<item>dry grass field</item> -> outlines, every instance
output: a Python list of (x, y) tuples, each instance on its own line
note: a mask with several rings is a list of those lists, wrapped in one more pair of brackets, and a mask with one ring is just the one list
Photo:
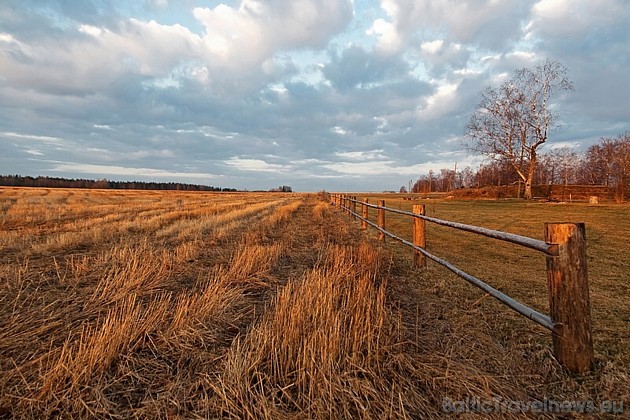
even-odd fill
[[(627, 239), (630, 235), (629, 207), (548, 206), (529, 203), (431, 201), (427, 214), (540, 238), (543, 221), (578, 219), (587, 223), (597, 369), (583, 378), (566, 374), (552, 358), (547, 331), (519, 317), (433, 264), (423, 271), (412, 269), (408, 252), (390, 241), (381, 244), (315, 194), (200, 193), (0, 188), (0, 417), (31, 418), (131, 417), (170, 418), (421, 418), (444, 416), (443, 401), (473, 398), (512, 401), (560, 400), (628, 401), (630, 296)], [(428, 232), (428, 247), (524, 302), (546, 311), (544, 257), (501, 244), (485, 244), (431, 228)], [(388, 214), (388, 227), (408, 235), (406, 220)], [(489, 413), (496, 418), (521, 418), (523, 413)], [(394, 208), (411, 204), (392, 201)], [(552, 415), (524, 413), (533, 417)]]

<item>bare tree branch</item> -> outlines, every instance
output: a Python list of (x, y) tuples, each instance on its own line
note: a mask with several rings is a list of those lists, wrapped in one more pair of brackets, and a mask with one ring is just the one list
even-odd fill
[(468, 145), (469, 150), (493, 159), (501, 158), (507, 161), (526, 184), (525, 198), (532, 198), (531, 188), (537, 161), (537, 151), (548, 140), (549, 132), (556, 127), (557, 115), (551, 107), (551, 101), (554, 96), (565, 91), (573, 91), (573, 84), (567, 79), (567, 68), (557, 61), (547, 61), (533, 69), (525, 68), (515, 71), (512, 76), (498, 87), (489, 87), (481, 94), (482, 98), (477, 108), (470, 118), (467, 128), (466, 134), (470, 141)]

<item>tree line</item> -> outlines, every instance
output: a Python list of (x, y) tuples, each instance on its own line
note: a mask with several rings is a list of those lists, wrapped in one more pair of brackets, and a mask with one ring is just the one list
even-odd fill
[(191, 191), (236, 192), (238, 189), (230, 188), (225, 188), (195, 184), (191, 184), (176, 182), (154, 182), (132, 181), (113, 181), (105, 179), (96, 180), (84, 179), (71, 179), (56, 177), (38, 176), (38, 177), (15, 175), (0, 175), (0, 186), (29, 187), (62, 188), (77, 188), (110, 189), (123, 190), (127, 189), (140, 190), (170, 190)]
[[(590, 146), (583, 154), (569, 147), (555, 148), (538, 155), (534, 167), (532, 185), (597, 185), (606, 186), (613, 189), (617, 200), (622, 201), (630, 195), (630, 132), (624, 132), (613, 138), (604, 136), (597, 144)], [(469, 167), (458, 170), (454, 168), (445, 168), (420, 176), (411, 186), (411, 192), (416, 193), (447, 192), (462, 188), (480, 188), (490, 186), (516, 185), (524, 182), (508, 159), (500, 157), (483, 164), (475, 170)], [(399, 192), (408, 192), (409, 188), (402, 186)], [(530, 162), (523, 162), (524, 167)]]
[(477, 171), (467, 168), (460, 172), (455, 169), (441, 169), (438, 174), (431, 172), (417, 180), (412, 188), (413, 192), (449, 191), (463, 187), (481, 187), (491, 185), (524, 184), (523, 198), (530, 200), (533, 196), (533, 185), (567, 185), (571, 184), (602, 185), (614, 188), (616, 199), (622, 202), (630, 185), (630, 132), (625, 132), (614, 138), (601, 138), (600, 143), (590, 147), (582, 157), (572, 148), (557, 148), (545, 153), (541, 152), (553, 130), (559, 128), (557, 107), (553, 99), (574, 90), (573, 84), (568, 77), (568, 69), (558, 61), (547, 60), (533, 68), (522, 68), (503, 78), (499, 85), (487, 87), (481, 94), (481, 100), (470, 117), (466, 129), (467, 147), (469, 151), (482, 155), (490, 162), (480, 167)]

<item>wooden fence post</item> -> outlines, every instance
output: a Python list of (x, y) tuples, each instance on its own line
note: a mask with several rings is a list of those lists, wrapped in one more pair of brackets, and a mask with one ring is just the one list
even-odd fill
[[(377, 224), (380, 228), (384, 229), (385, 227), (385, 211), (383, 208), (385, 205), (385, 200), (378, 200), (378, 206), (379, 206), (377, 214)], [(385, 237), (384, 233), (381, 231), (379, 231), (379, 235), (378, 240), (380, 241), (384, 241)]]
[[(353, 196), (352, 199), (353, 199), (351, 207), (352, 208), (352, 212), (356, 214), (356, 196)], [(352, 217), (354, 218), (357, 217), (353, 215)]]
[[(426, 247), (425, 228), (425, 220), (420, 218), (414, 217), (413, 232), (413, 244), (424, 249)], [(414, 263), (415, 267), (421, 268), (425, 268), (427, 266), (426, 259), (425, 255), (418, 251), (414, 249)], [(415, 204), (413, 207), (413, 214), (425, 215), (425, 205), (419, 204)]]
[(552, 335), (554, 354), (557, 360), (570, 371), (576, 373), (583, 373), (591, 369), (593, 364), (593, 351), (590, 307), (587, 270), (585, 224), (581, 223), (545, 223), (545, 241), (550, 244), (558, 244), (559, 256), (547, 256), (546, 260), (550, 308), (550, 316), (554, 323), (558, 324), (558, 330)]
[(366, 205), (368, 202), (368, 198), (364, 198), (363, 200), (362, 207), (362, 217), (364, 220), (362, 220), (361, 229), (366, 231), (367, 227), (367, 223), (365, 220), (367, 220), (368, 218), (368, 206)]

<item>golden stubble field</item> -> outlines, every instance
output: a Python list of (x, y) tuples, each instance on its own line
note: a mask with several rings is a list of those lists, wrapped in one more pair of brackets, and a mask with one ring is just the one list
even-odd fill
[[(443, 416), (443, 401), (471, 398), (517, 401), (543, 400), (628, 400), (628, 318), (627, 253), (619, 251), (622, 258), (603, 280), (592, 280), (597, 369), (583, 378), (564, 373), (551, 357), (550, 340), (545, 331), (499, 308), (479, 292), (435, 266), (422, 271), (412, 269), (408, 254), (391, 243), (380, 244), (326, 202), (323, 196), (304, 194), (206, 193), (0, 188), (0, 417), (25, 418), (76, 417), (241, 418), (413, 418)], [(442, 203), (430, 210), (440, 216), (472, 213), (462, 204)], [(514, 281), (500, 273), (523, 272), (503, 267), (493, 272), (507, 290)], [(524, 299), (538, 297), (519, 281), (513, 292)], [(491, 413), (495, 418), (522, 417), (522, 413)], [(474, 216), (495, 220), (490, 207)], [(604, 244), (608, 230), (599, 238)]]

